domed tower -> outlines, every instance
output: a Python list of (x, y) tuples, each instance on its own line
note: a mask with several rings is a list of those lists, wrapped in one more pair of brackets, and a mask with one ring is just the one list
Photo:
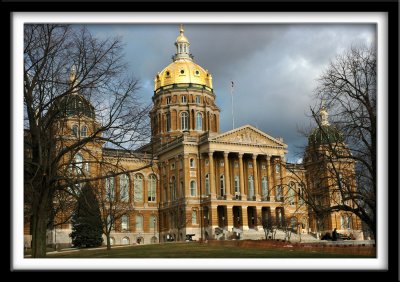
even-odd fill
[(350, 151), (344, 141), (343, 135), (335, 126), (330, 124), (328, 118), (328, 113), (324, 105), (323, 105), (319, 113), (320, 118), (319, 125), (313, 130), (309, 136), (304, 158), (304, 164), (306, 171), (306, 180), (310, 199), (315, 209), (309, 211), (310, 217), (310, 226), (313, 232), (319, 235), (330, 234), (334, 228), (337, 228), (338, 232), (342, 234), (346, 234), (358, 239), (362, 238), (361, 222), (359, 218), (350, 212), (340, 211), (335, 207), (343, 205), (353, 206), (353, 202), (346, 200), (347, 196), (356, 191), (355, 170), (355, 163)]
[(156, 75), (154, 82), (155, 83), (153, 101), (153, 108), (150, 114), (153, 140), (159, 140), (162, 142), (167, 142), (185, 133), (193, 136), (201, 134), (205, 132), (219, 132), (219, 117), (220, 111), (215, 102), (216, 97), (213, 91), (212, 84), (212, 76), (210, 72), (195, 63), (189, 49), (190, 45), (189, 41), (185, 35), (183, 25), (180, 25), (180, 33), (175, 42), (176, 49), (176, 53), (173, 57), (173, 62)]

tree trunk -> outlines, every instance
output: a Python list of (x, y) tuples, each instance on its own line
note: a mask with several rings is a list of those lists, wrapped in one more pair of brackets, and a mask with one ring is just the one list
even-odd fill
[(33, 217), (32, 226), (32, 258), (44, 258), (46, 255), (46, 235), (47, 227), (48, 215), (46, 211), (45, 205), (38, 205), (37, 209), (33, 210), (33, 214), (32, 219)]
[(107, 242), (107, 250), (111, 250), (110, 235), (109, 233), (106, 234)]

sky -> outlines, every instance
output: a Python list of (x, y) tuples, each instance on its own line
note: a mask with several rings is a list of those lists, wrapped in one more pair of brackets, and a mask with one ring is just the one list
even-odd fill
[[(235, 128), (249, 124), (276, 138), (281, 136), (288, 147), (287, 162), (300, 162), (308, 139), (300, 132), (298, 128), (309, 128), (312, 124), (308, 110), (317, 103), (314, 97), (314, 90), (318, 84), (318, 78), (336, 56), (352, 46), (376, 44), (376, 26), (372, 24), (203, 24), (184, 24), (186, 38), (190, 41), (190, 50), (197, 64), (210, 71), (213, 77), (213, 87), (217, 105), (221, 108), (220, 123), (221, 133), (232, 129), (231, 81), (234, 82), (233, 96), (234, 120)], [(144, 102), (151, 103), (151, 98), (154, 92), (154, 76), (172, 62), (171, 56), (177, 51), (174, 44), (179, 32), (179, 24), (96, 24), (87, 26), (94, 35), (101, 37), (120, 36), (125, 45), (124, 56), (129, 65), (129, 73), (139, 80), (139, 93)]]

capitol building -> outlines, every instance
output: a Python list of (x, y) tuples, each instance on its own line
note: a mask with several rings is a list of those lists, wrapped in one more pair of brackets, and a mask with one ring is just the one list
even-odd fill
[[(276, 138), (248, 124), (226, 132), (220, 132), (220, 109), (216, 103), (217, 93), (213, 87), (213, 78), (211, 72), (196, 63), (190, 52), (190, 43), (181, 26), (175, 42), (176, 52), (171, 63), (155, 75), (154, 82), (153, 106), (150, 112), (152, 138), (150, 143), (133, 152), (129, 152), (107, 148), (101, 143), (86, 144), (86, 149), (76, 156), (81, 160), (87, 160), (93, 157), (106, 160), (110, 163), (117, 162), (122, 169), (130, 170), (145, 167), (133, 173), (122, 174), (104, 179), (98, 184), (105, 189), (113, 189), (117, 198), (128, 203), (131, 208), (117, 221), (111, 234), (111, 243), (115, 245), (160, 243), (168, 241), (184, 241), (188, 238), (195, 240), (224, 240), (265, 239), (264, 227), (275, 227), (276, 233), (270, 236), (283, 237), (288, 227), (292, 230), (292, 238), (319, 239), (320, 234), (331, 233), (335, 227), (342, 234), (351, 234), (357, 239), (364, 239), (360, 220), (355, 215), (340, 211), (331, 213), (318, 223), (313, 211), (305, 202), (305, 187), (316, 187), (321, 184), (317, 179), (325, 179), (315, 175), (323, 173), (320, 165), (312, 152), (324, 150), (328, 142), (340, 142), (340, 134), (329, 122), (329, 117), (325, 107), (320, 110), (321, 124), (328, 129), (329, 136), (323, 135), (317, 127), (309, 137), (303, 164), (287, 163), (285, 157), (288, 147), (281, 138)], [(95, 120), (95, 109), (80, 93), (71, 93), (64, 102), (65, 106), (78, 105), (85, 115), (78, 123), (73, 108), (68, 110), (66, 127), (63, 132), (71, 138), (78, 135), (91, 134), (99, 124)], [(67, 223), (48, 231), (47, 243), (70, 244), (71, 224)], [(354, 172), (354, 163), (350, 160), (340, 165), (344, 175)], [(105, 167), (92, 166), (85, 168), (92, 174), (108, 174)], [(25, 239), (29, 239), (29, 222), (25, 223)], [(353, 180), (350, 185), (357, 186)], [(331, 203), (322, 201), (326, 206)]]

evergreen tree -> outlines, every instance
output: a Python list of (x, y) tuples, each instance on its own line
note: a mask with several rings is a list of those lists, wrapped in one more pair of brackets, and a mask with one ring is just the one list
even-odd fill
[(78, 199), (74, 213), (71, 220), (72, 222), (72, 232), (69, 236), (72, 238), (72, 242), (75, 247), (96, 247), (101, 245), (103, 241), (102, 236), (102, 224), (100, 210), (98, 201), (92, 189), (89, 185), (85, 185), (82, 189)]

